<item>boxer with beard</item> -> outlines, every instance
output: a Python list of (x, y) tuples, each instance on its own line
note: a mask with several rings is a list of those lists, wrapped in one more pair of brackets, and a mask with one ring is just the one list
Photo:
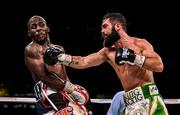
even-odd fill
[(53, 54), (54, 50), (49, 48), (46, 53), (48, 54), (47, 58), (45, 59), (45, 63), (49, 64), (53, 60), (59, 63), (78, 69), (82, 69), (100, 65), (105, 62), (108, 62), (112, 66), (116, 73), (123, 87), (125, 92), (124, 97), (125, 108), (122, 114), (129, 115), (168, 115), (168, 112), (162, 98), (154, 81), (153, 72), (163, 72), (164, 66), (160, 55), (155, 52), (153, 46), (145, 39), (140, 38), (131, 36), (127, 34), (127, 26), (125, 17), (119, 13), (108, 13), (103, 17), (102, 21), (101, 32), (104, 39), (104, 47), (97, 52), (90, 54), (86, 56), (73, 56), (66, 54), (59, 50), (59, 54), (58, 52), (57, 55), (48, 55)]

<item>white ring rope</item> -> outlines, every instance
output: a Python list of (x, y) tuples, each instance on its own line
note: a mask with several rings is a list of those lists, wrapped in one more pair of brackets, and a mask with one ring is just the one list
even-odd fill
[[(24, 103), (35, 103), (36, 101), (36, 99), (31, 97), (0, 97), (0, 102), (9, 102)], [(104, 104), (110, 104), (112, 100), (113, 99), (91, 99), (89, 100), (93, 103)], [(165, 104), (180, 104), (180, 99), (164, 99)]]

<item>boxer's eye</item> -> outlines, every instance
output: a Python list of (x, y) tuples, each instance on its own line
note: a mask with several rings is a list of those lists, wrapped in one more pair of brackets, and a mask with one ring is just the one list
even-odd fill
[(41, 27), (44, 27), (46, 25), (42, 22), (40, 22), (37, 24)]
[(37, 24), (32, 24), (31, 27), (31, 29), (36, 29), (37, 28)]
[(108, 27), (108, 25), (106, 24), (104, 24), (100, 27), (103, 29)]

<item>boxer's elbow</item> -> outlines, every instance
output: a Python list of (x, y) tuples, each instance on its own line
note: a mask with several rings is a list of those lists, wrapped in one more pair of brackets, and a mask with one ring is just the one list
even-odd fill
[(155, 66), (156, 64), (155, 68), (155, 72), (163, 72), (164, 69), (164, 65), (161, 58), (158, 56), (155, 62), (155, 59), (154, 62)]
[(157, 65), (156, 68), (156, 72), (163, 72), (164, 68), (164, 67), (163, 63), (161, 63)]

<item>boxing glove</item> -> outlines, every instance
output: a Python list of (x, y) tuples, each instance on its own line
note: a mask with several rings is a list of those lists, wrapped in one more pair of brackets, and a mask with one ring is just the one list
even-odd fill
[(84, 105), (88, 102), (89, 98), (89, 94), (87, 90), (81, 86), (79, 85), (75, 85), (68, 81), (66, 81), (64, 89), (65, 92), (66, 90), (66, 93), (64, 93), (64, 96), (70, 100), (71, 101), (77, 104), (78, 105)]
[(122, 65), (126, 63), (130, 64), (131, 65), (136, 65), (140, 67), (142, 67), (144, 63), (145, 59), (145, 56), (143, 56), (135, 54), (135, 52), (133, 50), (125, 48), (117, 48), (116, 51), (115, 57), (115, 61), (118, 65)]
[(45, 63), (49, 65), (53, 65), (57, 63), (58, 59), (57, 57), (60, 53), (64, 53), (63, 52), (60, 48), (54, 47), (51, 47), (47, 48), (44, 54), (44, 55), (43, 59)]
[(58, 47), (50, 47), (46, 49), (45, 53), (43, 58), (45, 63), (49, 65), (53, 65), (57, 63), (58, 62), (60, 62), (62, 64), (69, 66), (69, 65), (72, 61), (72, 56), (68, 55), (64, 53), (63, 49), (62, 49)]

